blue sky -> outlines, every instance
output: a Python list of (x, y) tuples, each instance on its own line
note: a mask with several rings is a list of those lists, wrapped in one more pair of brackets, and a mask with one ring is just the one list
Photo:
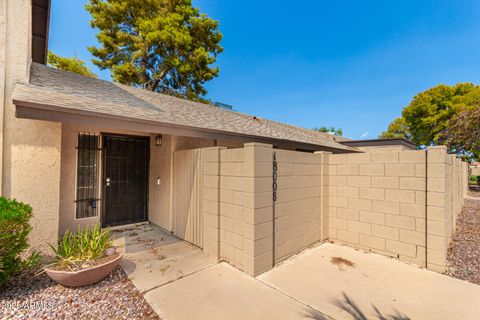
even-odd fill
[[(207, 84), (208, 98), (232, 105), (239, 111), (308, 128), (324, 125), (343, 128), (344, 135), (355, 139), (376, 138), (410, 101), (415, 94), (435, 85), (468, 82), (480, 83), (480, 1), (458, 0), (355, 0), (257, 1), (194, 0), (193, 4), (211, 17), (220, 21), (220, 29), (224, 36), (222, 43), (225, 50), (219, 58), (220, 76)], [(110, 79), (109, 72), (99, 70), (89, 62), (92, 57), (85, 47), (96, 44), (95, 31), (89, 27), (90, 16), (83, 7), (87, 0), (52, 0), (49, 48), (58, 54), (66, 56), (78, 55), (103, 79)]]

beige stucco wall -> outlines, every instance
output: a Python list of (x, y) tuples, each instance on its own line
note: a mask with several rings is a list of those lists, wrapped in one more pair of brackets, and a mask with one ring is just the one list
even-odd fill
[(2, 194), (30, 204), (33, 208), (32, 230), (30, 240), (35, 249), (48, 249), (46, 242), (55, 242), (57, 237), (59, 214), (59, 192), (60, 170), (61, 136), (61, 127), (59, 123), (25, 120), (15, 118), (15, 108), (11, 100), (11, 96), (14, 85), (17, 81), (25, 81), (28, 77), (28, 69), (30, 61), (31, 43), (31, 0), (3, 0), (0, 5), (2, 9), (0, 13), (0, 51), (5, 50), (0, 55), (0, 66), (4, 79), (3, 95), (0, 105), (2, 117), (2, 140), (3, 144), (2, 157)]
[[(79, 132), (99, 134), (103, 132), (133, 135), (144, 136), (150, 136), (150, 156), (149, 179), (149, 220), (167, 230), (170, 226), (169, 214), (170, 198), (170, 184), (171, 178), (170, 174), (171, 158), (171, 136), (165, 135), (162, 140), (162, 146), (155, 146), (155, 135), (135, 132), (93, 127), (82, 125), (64, 124), (62, 131), (62, 156), (60, 194), (60, 220), (58, 233), (62, 234), (67, 230), (77, 230), (78, 226), (83, 227), (100, 222), (101, 206), (99, 202), (98, 217), (77, 220), (75, 217), (75, 193), (76, 187), (77, 135)], [(101, 196), (101, 154), (99, 152), (99, 199)], [(160, 185), (157, 185), (157, 178), (160, 178)]]
[[(238, 146), (238, 143), (228, 143), (227, 141), (217, 142), (213, 140), (201, 139), (177, 136), (163, 135), (162, 146), (155, 146), (155, 134), (148, 134), (137, 132), (72, 124), (64, 124), (62, 130), (62, 140), (61, 169), (59, 222), (58, 233), (62, 234), (67, 230), (78, 230), (76, 228), (99, 223), (101, 206), (99, 203), (98, 217), (76, 220), (75, 215), (75, 199), (76, 181), (77, 133), (82, 132), (99, 134), (103, 132), (143, 136), (150, 136), (149, 194), (149, 221), (168, 231), (173, 231), (173, 215), (172, 200), (173, 180), (172, 175), (173, 165), (173, 153), (178, 150), (183, 150), (195, 148), (213, 146), (217, 144), (232, 146)], [(99, 197), (101, 197), (101, 157), (100, 153), (99, 158)], [(157, 178), (160, 178), (160, 185), (157, 185)]]

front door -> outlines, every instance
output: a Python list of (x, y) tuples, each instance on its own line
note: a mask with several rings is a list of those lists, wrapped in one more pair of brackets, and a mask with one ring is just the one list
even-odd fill
[(103, 199), (102, 222), (102, 227), (115, 226), (146, 221), (148, 218), (148, 177), (149, 155), (149, 137), (142, 137), (107, 134), (103, 136)]

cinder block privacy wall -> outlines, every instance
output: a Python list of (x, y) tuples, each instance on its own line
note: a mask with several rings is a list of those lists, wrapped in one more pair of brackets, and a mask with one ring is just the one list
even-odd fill
[(392, 257), (440, 272), (445, 272), (447, 246), (455, 227), (456, 217), (461, 210), (467, 189), (468, 175), (468, 165), (448, 154), (445, 147), (433, 147), (420, 151), (393, 149), (385, 150), (373, 149), (363, 153), (331, 154), (326, 152), (308, 153), (273, 149), (271, 145), (252, 143), (236, 149), (217, 147), (203, 149), (204, 199), (204, 250), (228, 262), (252, 275), (257, 275), (270, 269), (283, 260), (319, 242), (330, 241)]

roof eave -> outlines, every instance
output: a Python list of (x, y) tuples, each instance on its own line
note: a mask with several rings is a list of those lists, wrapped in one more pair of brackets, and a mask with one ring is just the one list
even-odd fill
[(28, 101), (17, 99), (14, 94), (13, 102), (16, 106), (16, 117), (18, 118), (71, 123), (77, 123), (113, 129), (119, 129), (128, 130), (152, 134), (166, 134), (209, 139), (221, 139), (239, 141), (268, 143), (283, 148), (296, 148), (314, 151), (327, 151), (335, 153), (361, 152), (353, 148), (345, 146), (344, 149), (295, 141), (230, 132), (192, 127), (155, 121), (125, 117), (97, 112), (85, 111), (35, 103)]
[(352, 147), (358, 147), (379, 146), (404, 146), (411, 149), (416, 149), (416, 145), (412, 142), (403, 138), (386, 138), (384, 139), (374, 139), (360, 140), (340, 141), (338, 142), (344, 145)]

